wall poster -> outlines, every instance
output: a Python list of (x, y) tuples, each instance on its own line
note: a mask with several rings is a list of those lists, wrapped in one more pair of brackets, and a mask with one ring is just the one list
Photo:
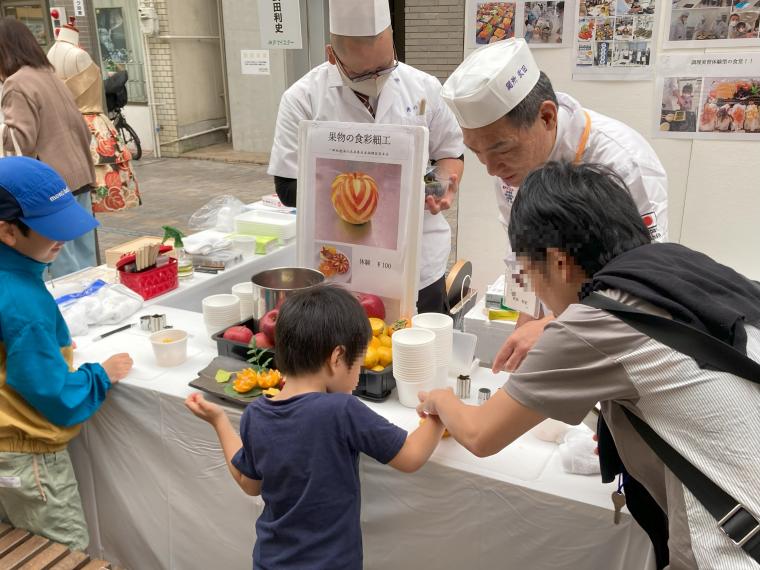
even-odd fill
[(654, 136), (666, 138), (678, 138), (716, 140), (751, 140), (760, 141), (760, 53), (732, 53), (731, 54), (663, 55), (658, 65), (656, 92), (660, 107), (655, 115)]
[(760, 0), (674, 0), (667, 16), (667, 33), (663, 44), (663, 48), (694, 48), (760, 46)]
[(655, 52), (654, 40), (657, 31), (656, 0), (578, 0), (574, 42), (575, 48), (574, 79), (596, 79), (600, 80), (621, 79), (646, 79), (651, 76), (653, 59)]

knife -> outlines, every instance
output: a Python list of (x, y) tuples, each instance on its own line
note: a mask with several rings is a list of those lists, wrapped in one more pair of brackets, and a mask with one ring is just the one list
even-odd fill
[(96, 342), (106, 338), (112, 335), (119, 333), (137, 326), (137, 324), (128, 324), (108, 332), (104, 333), (93, 338), (91, 341)]

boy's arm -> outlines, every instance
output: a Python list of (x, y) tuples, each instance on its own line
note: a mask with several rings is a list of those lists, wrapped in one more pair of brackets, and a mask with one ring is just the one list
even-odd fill
[(416, 471), (422, 467), (428, 460), (440, 441), (444, 431), (444, 426), (440, 419), (434, 416), (429, 416), (418, 429), (408, 436), (403, 446), (396, 456), (389, 463), (390, 466), (400, 471), (407, 473), (411, 473)]
[(232, 460), (236, 454), (242, 447), (242, 440), (235, 431), (229, 419), (226, 414), (222, 413), (212, 424), (218, 436), (225, 458), (228, 468), (233, 478), (245, 493), (252, 496), (259, 496), (261, 493), (261, 481), (252, 479), (244, 475), (233, 465)]
[(231, 475), (245, 493), (252, 496), (258, 496), (261, 492), (261, 481), (253, 479), (245, 475), (234, 465), (233, 460), (236, 455), (243, 450), (243, 444), (241, 439), (234, 429), (227, 415), (220, 406), (206, 401), (200, 393), (193, 393), (186, 398), (185, 404), (194, 415), (210, 424), (214, 428), (222, 448), (226, 463)]
[(483, 406), (471, 406), (463, 404), (451, 390), (435, 390), (429, 393), (420, 393), (421, 404), (417, 407), (420, 413), (436, 414), (456, 440), (477, 457), (486, 457), (497, 453), (533, 427), (545, 419), (543, 415), (522, 405), (514, 399), (503, 389), (499, 389)]
[(104, 400), (111, 383), (103, 367), (98, 364), (85, 364), (72, 373), (64, 358), (54, 333), (38, 322), (31, 322), (10, 334), (4, 335), (7, 353), (6, 370), (6, 382), (49, 421), (57, 426), (68, 427), (83, 422), (95, 413)]

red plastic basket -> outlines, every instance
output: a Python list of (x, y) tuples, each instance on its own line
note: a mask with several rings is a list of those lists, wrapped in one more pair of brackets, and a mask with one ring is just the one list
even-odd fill
[(179, 284), (178, 271), (178, 261), (174, 258), (170, 257), (168, 263), (161, 267), (157, 267), (137, 273), (130, 273), (123, 270), (125, 266), (135, 261), (135, 255), (128, 255), (121, 258), (117, 264), (117, 268), (121, 284), (122, 284), (136, 292), (142, 296), (144, 300), (148, 300), (167, 292), (177, 288)]

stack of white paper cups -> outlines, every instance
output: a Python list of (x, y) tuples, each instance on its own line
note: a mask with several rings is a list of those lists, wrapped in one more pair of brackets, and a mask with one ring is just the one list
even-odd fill
[(412, 322), (413, 328), (425, 329), (434, 333), (435, 337), (433, 356), (435, 364), (434, 383), (436, 388), (446, 388), (448, 377), (448, 371), (451, 361), (453, 349), (453, 319), (447, 315), (436, 313), (423, 313), (413, 317)]
[(395, 332), (392, 336), (393, 371), (400, 403), (407, 407), (416, 407), (418, 400), (417, 395), (419, 391), (428, 391), (435, 387), (434, 377), (435, 373), (434, 346), (436, 336), (432, 331), (416, 328), (407, 328)]

